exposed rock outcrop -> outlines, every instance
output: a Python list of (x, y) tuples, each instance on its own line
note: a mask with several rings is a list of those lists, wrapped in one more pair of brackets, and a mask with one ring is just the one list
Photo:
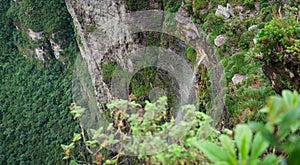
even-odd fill
[(54, 42), (51, 38), (50, 40), (51, 46), (52, 48), (56, 59), (59, 60), (61, 50), (62, 51), (63, 51), (58, 43)]
[[(88, 1), (72, 0), (74, 1), (66, 0), (67, 6), (72, 17), (77, 30), (77, 34), (80, 38), (81, 42), (79, 41), (81, 56), (86, 60), (94, 88), (98, 107), (103, 110), (103, 104), (108, 102), (114, 98), (107, 84), (103, 80), (101, 64), (106, 61), (116, 61), (123, 69), (132, 70), (132, 61), (126, 60), (129, 53), (136, 50), (138, 47), (135, 43), (135, 39), (132, 34), (142, 31), (151, 31), (162, 32), (181, 39), (184, 42), (193, 46), (197, 54), (204, 57), (204, 64), (212, 71), (212, 91), (218, 96), (214, 96), (213, 109), (212, 115), (220, 115), (215, 117), (223, 118), (225, 112), (222, 93), (222, 87), (220, 83), (222, 75), (222, 69), (217, 58), (214, 55), (214, 45), (208, 41), (205, 34), (199, 30), (188, 15), (185, 5), (183, 3), (176, 15), (173, 14), (166, 16), (164, 12), (154, 11), (143, 11), (143, 13), (126, 13), (124, 1), (120, 0), (104, 0), (100, 1), (92, 0)], [(176, 32), (174, 29), (163, 25), (173, 25), (174, 22), (177, 27)], [(171, 70), (176, 68), (170, 66)]]
[(43, 38), (42, 33), (43, 32), (34, 32), (33, 30), (29, 29), (27, 31), (27, 35), (33, 40), (38, 40)]
[(205, 55), (207, 59), (206, 62), (206, 67), (209, 69), (213, 76), (211, 77), (212, 85), (212, 94), (214, 94), (213, 98), (214, 97), (212, 105), (213, 105), (212, 110), (215, 112), (210, 112), (214, 119), (218, 121), (218, 128), (222, 127), (222, 120), (228, 120), (228, 116), (224, 106), (221, 81), (223, 71), (218, 59), (216, 58), (213, 44), (209, 41), (205, 34), (196, 26), (188, 15), (187, 9), (183, 2), (176, 15), (176, 20), (179, 25), (179, 30), (180, 34), (184, 37), (186, 41), (194, 47), (198, 54)]
[[(127, 19), (125, 16), (126, 13), (124, 1), (106, 0), (97, 1), (95, 0), (84, 1), (78, 0), (67, 0), (66, 2), (68, 10), (72, 17), (77, 30), (77, 34), (80, 38), (81, 42), (79, 44), (81, 55), (88, 64), (88, 70), (91, 77), (92, 85), (94, 86), (98, 107), (103, 110), (103, 103), (109, 102), (112, 98), (112, 96), (106, 83), (104, 83), (102, 74), (101, 63), (105, 61), (116, 61), (122, 68), (130, 68), (130, 61), (124, 61), (127, 52), (133, 49), (133, 39), (126, 27), (118, 24)], [(104, 29), (100, 27), (104, 25), (109, 25), (110, 29)], [(92, 27), (94, 27), (94, 31), (91, 31)], [(115, 51), (111, 52), (113, 48)]]
[(282, 91), (282, 90), (290, 88), (293, 89), (298, 89), (299, 92), (300, 80), (300, 75), (298, 72), (297, 74), (297, 69), (299, 69), (299, 65), (297, 65), (297, 59), (295, 59), (288, 62), (286, 61), (283, 63), (277, 62), (279, 63), (265, 63), (262, 68), (265, 74), (269, 79), (273, 88), (276, 92), (280, 94)]

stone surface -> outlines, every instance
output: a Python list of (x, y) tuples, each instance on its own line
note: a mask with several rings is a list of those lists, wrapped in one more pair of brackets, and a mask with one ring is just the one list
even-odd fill
[(253, 30), (257, 28), (257, 25), (253, 25), (249, 27), (248, 30), (249, 31)]
[[(125, 60), (128, 53), (135, 48), (134, 41), (127, 27), (122, 25), (121, 23), (128, 19), (126, 15), (125, 1), (113, 0), (100, 0), (102, 1), (94, 0), (85, 1), (79, 0), (66, 0), (67, 8), (73, 19), (74, 24), (77, 30), (77, 34), (82, 42), (78, 43), (81, 55), (86, 62), (87, 63), (88, 71), (91, 77), (91, 84), (93, 85), (98, 107), (102, 110), (105, 103), (110, 102), (113, 98), (107, 83), (105, 83), (103, 79), (101, 64), (106, 61), (116, 61), (120, 67), (130, 70), (131, 65), (131, 61)], [(87, 28), (91, 26), (97, 27), (94, 32), (89, 32)]]
[(236, 85), (240, 83), (246, 79), (247, 79), (247, 77), (239, 74), (235, 74), (232, 78), (232, 82), (235, 86)]
[(43, 35), (42, 37), (42, 32), (34, 32), (33, 30), (29, 29), (28, 28), (27, 32), (26, 32), (29, 37), (33, 40), (37, 40), (42, 39)]
[(36, 55), (36, 59), (43, 61), (46, 60), (44, 58), (44, 54), (45, 54), (44, 50), (43, 50), (40, 48), (35, 48), (35, 50), (34, 51)]
[[(197, 28), (197, 27), (193, 22), (189, 16), (187, 10), (188, 10), (184, 4), (182, 4), (182, 5), (179, 9), (176, 15), (176, 21), (179, 26), (178, 30), (183, 39), (193, 47), (199, 55), (204, 56), (205, 56), (204, 63), (207, 68), (213, 73), (213, 76), (211, 77), (213, 85), (212, 85), (214, 89), (212, 91), (214, 95), (213, 97), (217, 99), (214, 100), (214, 106), (212, 107), (212, 111), (216, 111), (216, 113), (222, 114), (222, 117), (225, 121), (229, 119), (226, 111), (224, 107), (224, 102), (222, 94), (222, 90), (221, 79), (223, 71), (222, 67), (218, 64), (220, 63), (214, 54), (214, 45), (207, 40), (207, 37), (204, 32)], [(222, 127), (220, 124), (218, 127)]]
[(215, 14), (218, 15), (222, 16), (226, 19), (231, 18), (229, 17), (234, 16), (234, 12), (230, 4), (228, 3), (226, 7), (224, 7), (220, 5), (219, 4)]
[(260, 11), (260, 4), (261, 3), (257, 2), (255, 4), (255, 9), (258, 11)]
[(226, 41), (227, 37), (226, 38), (226, 34), (222, 34), (222, 35), (217, 36), (214, 41), (214, 44), (219, 47), (223, 45)]
[(54, 53), (56, 59), (59, 60), (61, 50), (62, 51), (63, 51), (58, 43), (56, 43), (52, 40), (50, 38), (50, 42)]

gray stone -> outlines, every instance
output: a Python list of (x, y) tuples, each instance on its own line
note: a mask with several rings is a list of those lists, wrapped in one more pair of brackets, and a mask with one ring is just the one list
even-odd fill
[(44, 54), (45, 54), (44, 50), (40, 48), (35, 48), (36, 59), (43, 61), (46, 60), (44, 58)]
[(214, 41), (214, 44), (219, 47), (222, 45), (226, 42), (227, 36), (224, 34), (217, 36)]
[(63, 51), (58, 43), (55, 43), (51, 38), (50, 41), (52, 48), (54, 52), (54, 54), (56, 59), (59, 60), (60, 55), (60, 51), (61, 53)]
[(260, 3), (258, 2), (256, 3), (255, 4), (255, 9), (258, 11), (260, 11)]
[(247, 77), (239, 74), (235, 74), (232, 78), (232, 82), (235, 86), (236, 85), (240, 83), (246, 79), (247, 79)]
[(29, 29), (28, 28), (27, 32), (26, 32), (29, 37), (33, 40), (37, 40), (42, 39), (42, 32), (34, 32), (33, 30)]
[(248, 30), (249, 31), (253, 30), (257, 28), (257, 25), (253, 25), (249, 27)]
[(226, 19), (230, 18), (230, 16), (234, 16), (234, 13), (232, 8), (230, 4), (226, 4), (228, 5), (225, 7), (224, 7), (220, 5), (219, 4), (215, 14), (218, 15), (222, 16)]

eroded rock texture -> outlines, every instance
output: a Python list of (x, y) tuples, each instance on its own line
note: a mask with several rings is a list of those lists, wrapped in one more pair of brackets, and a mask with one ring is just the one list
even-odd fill
[[(201, 59), (206, 67), (210, 68), (212, 75), (212, 90), (215, 95), (212, 109), (219, 112), (213, 113), (215, 118), (219, 117), (223, 117), (225, 113), (222, 92), (222, 87), (220, 83), (222, 75), (222, 69), (217, 58), (215, 56), (213, 45), (209, 43), (204, 33), (199, 30), (189, 17), (184, 4), (180, 8), (176, 14), (167, 14), (163, 12), (156, 11), (128, 13), (126, 7), (124, 0), (103, 0), (99, 1), (93, 0), (66, 0), (67, 6), (76, 27), (77, 33), (81, 40), (79, 44), (82, 57), (86, 60), (94, 88), (98, 107), (103, 110), (103, 104), (109, 102), (113, 97), (108, 85), (104, 82), (101, 68), (101, 64), (107, 61), (116, 61), (123, 69), (132, 70), (132, 61), (126, 60), (129, 53), (138, 49), (137, 42), (143, 45), (143, 34), (139, 33), (141, 31), (146, 31), (159, 32), (163, 33), (161, 45), (169, 45), (168, 48), (175, 49), (179, 47), (185, 48), (185, 45), (191, 45), (196, 51), (198, 55), (198, 60)], [(173, 35), (178, 40), (171, 39), (172, 42), (168, 42)], [(176, 70), (173, 66), (166, 64), (166, 66), (172, 68)], [(159, 9), (164, 7), (156, 5)]]
[[(73, 0), (71, 1), (67, 0), (66, 3), (69, 11), (73, 19), (77, 32), (77, 34), (80, 38), (79, 44), (81, 55), (88, 65), (88, 70), (91, 77), (92, 84), (95, 89), (95, 94), (99, 108), (102, 109), (102, 103), (106, 103), (112, 99), (108, 86), (104, 83), (101, 68), (101, 63), (107, 61), (116, 61), (120, 66), (130, 68), (130, 61), (124, 61), (126, 54), (129, 51), (134, 47), (132, 38), (125, 26), (120, 26), (119, 22), (123, 22), (127, 19), (125, 16), (126, 11), (124, 1), (104, 0), (99, 1), (93, 0)], [(105, 25), (109, 25), (110, 29), (101, 29)]]

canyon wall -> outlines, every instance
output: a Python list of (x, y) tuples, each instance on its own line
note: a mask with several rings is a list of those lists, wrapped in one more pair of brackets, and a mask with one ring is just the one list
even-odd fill
[[(212, 105), (210, 115), (219, 123), (226, 114), (224, 107), (222, 92), (222, 87), (220, 83), (222, 76), (222, 69), (217, 58), (215, 57), (214, 46), (210, 44), (205, 34), (197, 28), (197, 25), (193, 23), (187, 12), (183, 2), (177, 13), (169, 13), (161, 11), (142, 11), (131, 13), (126, 10), (126, 1), (105, 0), (101, 1), (91, 0), (72, 0), (74, 1), (67, 0), (66, 3), (69, 11), (73, 19), (79, 39), (78, 39), (81, 55), (87, 64), (97, 102), (98, 108), (103, 111), (104, 104), (112, 100), (113, 98), (109, 85), (104, 82), (103, 78), (101, 64), (110, 61), (116, 61), (123, 69), (130, 70), (134, 69), (132, 65), (133, 61), (127, 58), (129, 53), (138, 49), (137, 42), (142, 42), (138, 37), (140, 31), (149, 31), (160, 32), (178, 38), (182, 42), (193, 47), (197, 53), (197, 61), (201, 59), (202, 63), (210, 70), (211, 82)], [(189, 79), (193, 79), (191, 76)]]

